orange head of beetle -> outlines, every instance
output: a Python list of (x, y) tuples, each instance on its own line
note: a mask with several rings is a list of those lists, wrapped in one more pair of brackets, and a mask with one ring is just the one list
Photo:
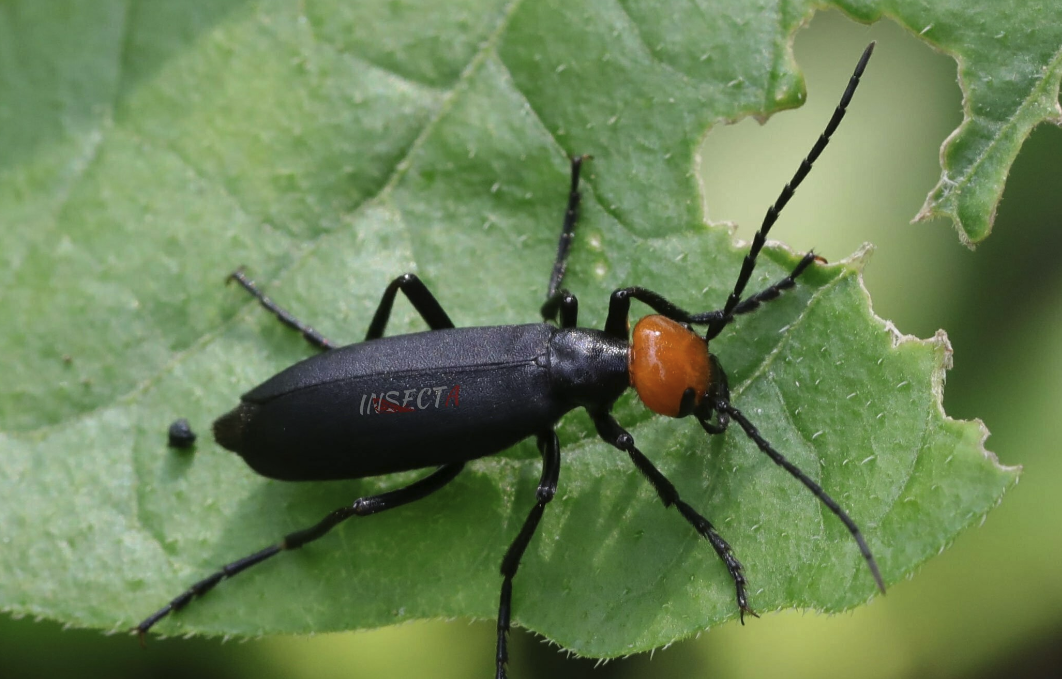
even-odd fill
[[(707, 341), (687, 326), (660, 315), (651, 315), (641, 319), (635, 326), (632, 335), (629, 354), (630, 381), (644, 404), (654, 412), (672, 417), (683, 417), (700, 408), (711, 387), (712, 373)], [(687, 394), (690, 389), (692, 404)]]

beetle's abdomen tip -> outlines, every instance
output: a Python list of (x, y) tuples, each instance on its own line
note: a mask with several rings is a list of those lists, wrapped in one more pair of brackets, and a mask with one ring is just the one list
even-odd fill
[(253, 417), (258, 407), (256, 403), (241, 402), (237, 407), (217, 419), (213, 425), (214, 439), (224, 448), (242, 455), (244, 447), (244, 433), (247, 425)]

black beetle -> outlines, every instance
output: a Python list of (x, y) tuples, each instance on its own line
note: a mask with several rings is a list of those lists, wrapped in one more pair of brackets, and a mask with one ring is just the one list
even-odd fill
[[(737, 315), (749, 313), (795, 285), (795, 279), (819, 258), (809, 252), (786, 277), (754, 295), (742, 297), (770, 228), (839, 125), (874, 48), (873, 42), (865, 50), (828, 125), (766, 215), (745, 258), (733, 290), (721, 310), (689, 314), (653, 291), (635, 286), (613, 291), (604, 331), (577, 327), (577, 297), (560, 287), (576, 221), (582, 156), (572, 159), (569, 200), (540, 324), (456, 328), (427, 287), (412, 273), (401, 276), (388, 285), (363, 342), (340, 348), (269, 300), (240, 270), (230, 275), (266, 308), (324, 353), (296, 364), (243, 395), (239, 405), (213, 423), (216, 442), (240, 455), (256, 472), (272, 478), (293, 481), (359, 478), (435, 466), (436, 471), (410, 485), (338, 508), (314, 526), (288, 535), (281, 542), (229, 564), (195, 584), (133, 629), (142, 637), (161, 619), (228, 578), (277, 554), (315, 540), (349, 517), (375, 514), (424, 498), (454, 479), (467, 461), (499, 452), (533, 435), (544, 460), (537, 501), (501, 562), (503, 580), (497, 626), (496, 677), (505, 677), (513, 576), (547, 506), (556, 493), (560, 468), (560, 445), (554, 429), (561, 416), (577, 407), (585, 407), (603, 440), (627, 453), (667, 506), (673, 506), (718, 553), (734, 581), (740, 614), (756, 615), (748, 604), (743, 567), (710, 522), (680, 498), (673, 484), (648, 460), (609, 412), (620, 395), (632, 385), (647, 408), (670, 417), (694, 416), (709, 435), (721, 433), (734, 420), (760, 449), (801, 482), (845, 524), (857, 543), (881, 592), (885, 583), (858, 527), (831, 497), (769, 444), (746, 417), (730, 403), (726, 374), (707, 346)], [(397, 291), (401, 290), (432, 330), (383, 338)], [(639, 300), (656, 311), (629, 330), (630, 300)], [(694, 325), (707, 326), (703, 337), (691, 330)]]

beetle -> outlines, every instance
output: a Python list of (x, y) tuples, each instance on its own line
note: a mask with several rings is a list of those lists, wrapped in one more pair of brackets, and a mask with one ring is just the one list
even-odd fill
[[(618, 289), (611, 294), (604, 330), (577, 327), (578, 298), (561, 286), (577, 219), (581, 167), (588, 156), (572, 158), (568, 201), (540, 324), (457, 328), (424, 283), (410, 272), (387, 285), (363, 342), (339, 347), (266, 297), (241, 269), (230, 276), (264, 307), (323, 353), (295, 364), (244, 394), (236, 407), (213, 423), (214, 438), (263, 476), (288, 481), (354, 479), (431, 467), (437, 469), (414, 483), (340, 507), (313, 526), (287, 535), (278, 543), (233, 562), (196, 583), (132, 629), (142, 638), (160, 620), (229, 578), (280, 553), (319, 539), (347, 518), (372, 515), (422, 499), (449, 484), (468, 461), (500, 452), (534, 435), (543, 463), (535, 504), (501, 561), (502, 584), (497, 623), (496, 678), (505, 678), (513, 580), (521, 560), (558, 485), (561, 457), (555, 426), (566, 412), (584, 407), (602, 439), (627, 454), (667, 507), (673, 506), (719, 555), (734, 583), (740, 618), (756, 614), (749, 604), (743, 567), (712, 523), (683, 500), (674, 486), (635, 445), (634, 438), (609, 414), (618, 398), (631, 386), (650, 411), (674, 418), (694, 417), (709, 435), (721, 434), (734, 421), (763, 453), (805, 485), (851, 532), (879, 590), (885, 591), (883, 578), (859, 527), (819, 485), (781, 455), (730, 400), (726, 373), (707, 345), (739, 315), (750, 313), (792, 287), (805, 269), (822, 259), (808, 252), (786, 277), (754, 294), (742, 297), (767, 234), (844, 117), (875, 45), (871, 43), (864, 51), (827, 126), (767, 213), (743, 262), (732, 292), (721, 309), (700, 313), (686, 312), (658, 293), (637, 286)], [(425, 332), (383, 337), (397, 292), (402, 292), (431, 329)], [(628, 328), (631, 301), (641, 301), (655, 312)], [(705, 326), (703, 337), (692, 327)]]

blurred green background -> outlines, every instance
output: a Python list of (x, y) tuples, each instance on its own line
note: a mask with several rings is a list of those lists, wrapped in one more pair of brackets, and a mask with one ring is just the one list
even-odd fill
[[(865, 274), (876, 312), (907, 333), (925, 337), (944, 327), (955, 349), (955, 368), (949, 373), (944, 405), (951, 417), (984, 419), (993, 433), (987, 444), (1005, 464), (1025, 466), (1023, 478), (982, 526), (962, 535), (952, 547), (872, 605), (838, 617), (796, 612), (768, 615), (743, 627), (734, 622), (658, 652), (603, 664), (570, 658), (538, 637), (516, 630), (509, 674), (516, 679), (579, 677), (867, 677), (1062, 677), (1062, 430), (1062, 266), (1062, 129), (1041, 125), (1026, 143), (1010, 176), (993, 235), (975, 253), (965, 249), (948, 223), (908, 224), (939, 176), (938, 148), (962, 117), (955, 63), (887, 21), (865, 28), (832, 11), (820, 14), (796, 37), (796, 58), (807, 77), (808, 105), (773, 117), (764, 128), (752, 120), (711, 130), (704, 143), (701, 168), (708, 213), (713, 220), (737, 222), (739, 238), (752, 236), (763, 214), (827, 120), (861, 49), (872, 39), (880, 44), (848, 118), (771, 235), (798, 250), (814, 249), (831, 260), (845, 257), (866, 241), (877, 247)], [(464, 677), (493, 675), (494, 621), (424, 622), (370, 632), (226, 643), (202, 639), (152, 641), (145, 652), (130, 636), (106, 637), (94, 631), (64, 630), (54, 623), (0, 618), (0, 677), (182, 676), (247, 678)]]

